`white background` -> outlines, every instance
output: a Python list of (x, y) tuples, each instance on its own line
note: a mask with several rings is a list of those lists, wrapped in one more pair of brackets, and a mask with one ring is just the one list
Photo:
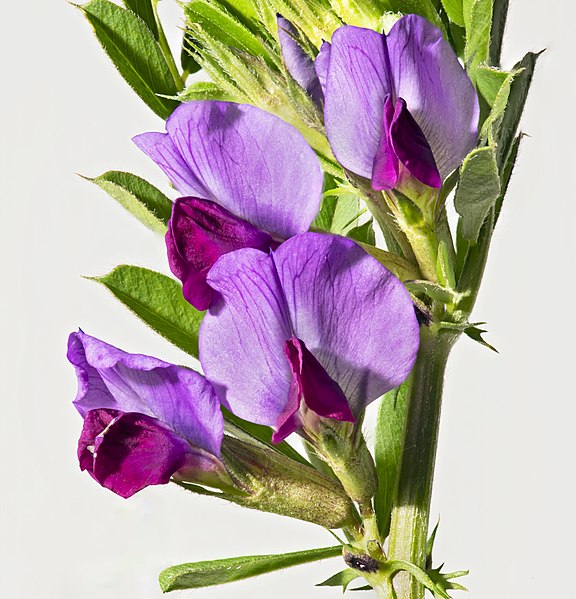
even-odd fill
[[(163, 567), (182, 562), (246, 554), (282, 552), (333, 544), (321, 528), (196, 497), (172, 487), (151, 488), (126, 501), (101, 488), (78, 469), (75, 453), (81, 420), (71, 405), (77, 383), (65, 356), (67, 333), (79, 327), (124, 349), (182, 363), (188, 358), (149, 330), (95, 284), (80, 277), (106, 273), (119, 263), (133, 263), (166, 271), (163, 242), (130, 217), (103, 192), (73, 174), (96, 175), (110, 169), (128, 170), (146, 177), (166, 190), (165, 178), (129, 141), (134, 134), (163, 126), (117, 75), (79, 12), (64, 2), (2, 0), (0, 178), (1, 210), (0, 413), (0, 597), (8, 599), (116, 599), (161, 597), (155, 577)], [(432, 514), (441, 517), (436, 556), (451, 569), (469, 568), (470, 599), (573, 597), (574, 519), (575, 334), (574, 277), (576, 206), (574, 195), (574, 28), (576, 10), (570, 0), (547, 3), (513, 0), (505, 49), (505, 66), (509, 67), (528, 50), (549, 49), (539, 65), (523, 126), (528, 133), (493, 247), (487, 275), (475, 316), (489, 322), (489, 339), (501, 352), (499, 356), (465, 339), (454, 350), (448, 373)], [(343, 567), (337, 559), (219, 588), (182, 593), (184, 597), (330, 597), (339, 592), (311, 586)], [(176, 43), (180, 16), (175, 1), (161, 2)]]

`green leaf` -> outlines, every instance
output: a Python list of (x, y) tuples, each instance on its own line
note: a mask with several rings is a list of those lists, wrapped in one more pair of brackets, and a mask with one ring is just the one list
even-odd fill
[(121, 265), (105, 276), (88, 278), (105, 286), (112, 294), (156, 332), (181, 349), (194, 357), (198, 357), (198, 333), (204, 314), (196, 310), (184, 299), (180, 284), (163, 274), (136, 266)]
[(485, 66), (479, 66), (476, 72), (477, 84), (478, 90), (491, 108), (493, 106), (496, 100), (498, 93), (507, 79), (508, 79), (511, 73), (499, 70), (493, 67)]
[(349, 230), (346, 236), (367, 245), (375, 246), (376, 242), (375, 235), (373, 227), (373, 220), (371, 219), (363, 224), (355, 227)]
[(392, 253), (372, 245), (357, 241), (364, 251), (373, 257), (394, 274), (399, 279), (404, 282), (417, 279), (421, 276), (417, 267), (412, 264), (397, 254)]
[(495, 96), (491, 112), (486, 119), (482, 127), (480, 138), (485, 141), (487, 140), (489, 144), (497, 144), (500, 137), (501, 126), (504, 114), (509, 104), (509, 98), (512, 84), (514, 79), (521, 72), (516, 70), (506, 74), (506, 76), (503, 81)]
[(323, 548), (276, 555), (265, 555), (249, 556), (191, 563), (174, 566), (162, 571), (159, 577), (160, 586), (163, 592), (199, 588), (224, 584), (260, 575), (266, 573), (298, 565), (321, 560), (341, 555), (342, 550), (340, 546)]
[(476, 70), (479, 65), (487, 62), (489, 55), (491, 26), (492, 22), (492, 4), (493, 0), (463, 0), (463, 14), (466, 31), (466, 41), (464, 53), (464, 61), (469, 75), (472, 81), (476, 82)]
[(503, 115), (500, 127), (498, 145), (497, 161), (500, 168), (506, 163), (512, 149), (532, 81), (536, 64), (538, 59), (542, 52), (536, 53), (529, 52), (520, 62), (516, 64), (513, 70), (519, 72), (512, 82), (508, 99), (508, 103)]
[(182, 42), (180, 56), (180, 61), (182, 69), (189, 74), (195, 73), (201, 70), (201, 66), (196, 60), (193, 47), (190, 42), (188, 34), (185, 32), (182, 38)]
[(507, 192), (508, 188), (518, 155), (523, 134), (521, 133), (516, 138), (506, 164), (501, 174), (501, 193), (495, 205), (495, 210), (494, 227), (497, 224), (501, 211), (505, 196)]
[(491, 65), (498, 66), (500, 65), (501, 54), (503, 38), (506, 24), (509, 4), (509, 0), (494, 0), (493, 11), (493, 16), (491, 34), (491, 39), (489, 57), (489, 61)]
[(108, 0), (94, 0), (83, 6), (79, 6), (93, 27), (98, 40), (122, 76), (148, 106), (161, 118), (166, 119), (178, 105), (176, 101), (158, 96), (175, 96), (178, 92), (175, 82), (165, 58), (153, 34), (141, 18), (129, 10), (124, 9)]
[(341, 586), (344, 593), (352, 581), (357, 579), (362, 576), (358, 571), (348, 568), (332, 576), (323, 582), (314, 586), (320, 587), (325, 586), (332, 587), (336, 587)]
[(488, 146), (473, 150), (466, 158), (461, 169), (460, 179), (454, 200), (456, 210), (461, 217), (461, 234), (468, 242), (475, 244), (484, 221), (491, 208), (495, 203), (500, 194), (500, 180), (494, 147)]
[(375, 499), (375, 508), (379, 529), (383, 539), (388, 535), (389, 530), (392, 505), (395, 494), (403, 443), (405, 417), (410, 389), (411, 381), (409, 377), (401, 386), (385, 394), (380, 404), (375, 432), (375, 460), (378, 477), (378, 489)]
[(155, 187), (143, 179), (130, 173), (118, 171), (109, 171), (95, 178), (82, 177), (94, 183), (106, 192), (137, 219), (150, 229), (156, 232), (164, 234), (172, 212), (172, 202), (161, 192)]
[(203, 0), (193, 0), (186, 3), (185, 9), (188, 20), (205, 30), (207, 34), (217, 39), (224, 44), (250, 54), (264, 58), (270, 64), (274, 63), (273, 59), (258, 37), (257, 37), (229, 11), (215, 3), (210, 3)]
[(491, 350), (495, 352), (495, 353), (499, 353), (497, 349), (483, 339), (483, 335), (488, 331), (479, 328), (475, 326), (470, 326), (463, 331), (468, 337)]
[(152, 0), (123, 0), (123, 4), (130, 10), (140, 17), (146, 24), (152, 33), (157, 41), (159, 33), (157, 24), (152, 4)]
[(465, 26), (463, 11), (463, 0), (442, 0), (442, 4), (450, 20), (454, 23), (461, 27)]
[(224, 408), (221, 408), (224, 416), (226, 431), (235, 436), (241, 440), (247, 437), (251, 440), (255, 440), (274, 450), (279, 452), (304, 465), (311, 466), (311, 464), (290, 445), (285, 441), (276, 444), (272, 443), (273, 430), (269, 427), (248, 422), (233, 414)]
[(234, 101), (236, 98), (213, 82), (197, 81), (188, 86), (184, 91), (179, 94), (178, 99), (183, 102), (203, 100)]

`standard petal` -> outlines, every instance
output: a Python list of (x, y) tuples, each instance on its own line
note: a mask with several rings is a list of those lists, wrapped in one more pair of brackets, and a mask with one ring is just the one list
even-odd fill
[(410, 112), (422, 130), (429, 144), (442, 179), (459, 166), (464, 158), (477, 143), (479, 106), (477, 95), (472, 84), (448, 42), (444, 40), (440, 30), (423, 18), (416, 15), (406, 15), (396, 22), (388, 34), (386, 41), (389, 53), (396, 96), (404, 99)]
[(189, 369), (172, 365), (152, 357), (127, 353), (82, 332), (70, 334), (67, 359), (75, 366), (79, 385), (75, 405), (83, 417), (91, 409), (108, 408), (126, 412), (135, 412), (156, 418), (180, 436), (197, 446), (219, 456), (223, 430), (223, 420), (218, 400), (214, 390), (204, 377)]
[(203, 320), (200, 335), (200, 360), (207, 378), (213, 385), (222, 403), (240, 417), (255, 423), (276, 426), (282, 416), (291, 397), (292, 375), (288, 361), (283, 350), (285, 341), (292, 337), (291, 329), (281, 288), (275, 272), (273, 260), (269, 255), (254, 249), (245, 249), (222, 256), (209, 272), (207, 282), (223, 296), (220, 301), (212, 306)]
[(342, 237), (311, 233), (307, 233), (291, 239), (280, 246), (273, 256), (284, 292), (295, 336), (301, 339), (333, 380), (339, 385), (356, 415), (369, 403), (401, 383), (409, 373), (415, 361), (419, 343), (419, 329), (413, 305), (409, 295), (400, 281), (353, 242)]
[(300, 86), (305, 89), (315, 102), (320, 106), (323, 102), (323, 93), (322, 88), (314, 67), (314, 62), (304, 50), (298, 41), (298, 32), (292, 23), (279, 15), (277, 16), (278, 34), (284, 63), (289, 73)]
[(173, 274), (183, 282), (183, 293), (186, 300), (199, 310), (207, 310), (212, 302), (213, 291), (206, 281), (206, 274), (219, 257), (227, 253), (246, 247), (250, 247), (266, 251), (274, 249), (279, 245), (267, 234), (246, 221), (236, 217), (220, 205), (210, 201), (194, 198), (179, 198), (174, 204), (171, 218), (166, 235), (166, 241), (169, 264)]
[(327, 136), (335, 156), (344, 167), (357, 174), (371, 179), (374, 160), (378, 149), (380, 137), (385, 96), (393, 92), (387, 74), (387, 65), (383, 36), (375, 31), (351, 26), (345, 26), (338, 29), (333, 35), (325, 94), (325, 123)]
[(397, 98), (393, 118), (390, 128), (390, 137), (394, 151), (400, 161), (417, 180), (424, 184), (434, 188), (441, 188), (442, 180), (429, 144), (421, 129), (409, 111), (403, 98)]
[(200, 196), (215, 201), (237, 216), (248, 221), (279, 239), (284, 239), (307, 230), (318, 212), (322, 193), (323, 175), (318, 159), (301, 134), (293, 127), (277, 117), (253, 106), (213, 101), (198, 101), (184, 104), (177, 108), (166, 123), (168, 134), (186, 163), (210, 195)]
[(184, 195), (191, 195), (205, 198), (209, 197), (209, 193), (200, 182), (186, 163), (178, 150), (167, 134), (152, 132), (148, 132), (134, 137), (132, 141), (140, 149), (158, 165), (164, 172), (177, 190)]
[[(156, 419), (137, 413), (125, 413), (114, 410), (92, 410), (87, 413), (79, 444), (78, 452), (82, 469), (87, 469), (95, 480), (122, 497), (127, 498), (148, 486), (168, 483), (172, 475), (186, 464), (192, 458), (189, 444)], [(92, 463), (90, 468), (86, 455), (92, 453)], [(104, 428), (97, 430), (105, 424)]]

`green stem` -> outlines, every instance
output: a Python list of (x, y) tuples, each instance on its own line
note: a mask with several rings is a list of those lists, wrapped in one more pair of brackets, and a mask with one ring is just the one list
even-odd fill
[[(404, 443), (397, 489), (392, 515), (390, 532), (389, 559), (406, 561), (425, 569), (427, 538), (431, 495), (440, 416), (444, 373), (449, 352), (457, 337), (450, 332), (422, 326), (420, 351), (413, 372), (413, 379), (406, 418)], [(424, 599), (424, 587), (407, 573), (401, 572), (393, 579), (398, 599)]]
[(157, 9), (158, 4), (158, 0), (152, 0), (152, 6), (158, 31), (158, 43), (166, 59), (168, 67), (179, 91), (181, 91), (184, 87), (184, 79), (180, 74), (174, 59), (172, 52), (170, 48), (161, 23)]

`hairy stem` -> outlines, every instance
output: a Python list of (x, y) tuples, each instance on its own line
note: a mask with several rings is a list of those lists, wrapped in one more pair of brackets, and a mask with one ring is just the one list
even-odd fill
[[(422, 326), (420, 350), (413, 373), (413, 380), (406, 418), (404, 443), (397, 490), (392, 513), (388, 554), (390, 560), (404, 560), (425, 569), (429, 515), (441, 406), (444, 373), (449, 352), (456, 338), (453, 334)], [(394, 586), (398, 599), (424, 599), (424, 587), (406, 572), (400, 572), (394, 579)]]

